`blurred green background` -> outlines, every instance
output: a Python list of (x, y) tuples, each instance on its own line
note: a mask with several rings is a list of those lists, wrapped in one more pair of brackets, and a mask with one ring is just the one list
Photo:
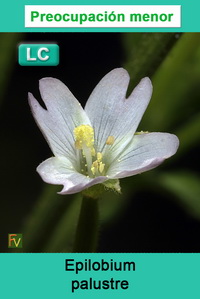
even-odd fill
[[(80, 209), (81, 199), (80, 195), (65, 196), (57, 195), (57, 191), (61, 190), (61, 186), (52, 186), (44, 183), (35, 170), (38, 164), (52, 155), (48, 146), (33, 119), (27, 101), (27, 92), (32, 92), (39, 100), (38, 79), (50, 76), (59, 79), (65, 83), (83, 106), (95, 86), (102, 77), (113, 68), (123, 66), (129, 73), (131, 78), (128, 94), (143, 76), (148, 76), (152, 79), (154, 89), (152, 99), (138, 130), (168, 132), (176, 134), (180, 140), (180, 146), (177, 154), (152, 171), (121, 180), (122, 196), (109, 191), (103, 195), (99, 203), (101, 227), (97, 252), (200, 252), (200, 176), (199, 169), (200, 131), (200, 33), (31, 33), (27, 34), (15, 33), (0, 33), (0, 119), (1, 195), (0, 206), (0, 252), (12, 252), (7, 247), (7, 233), (23, 233), (23, 252), (71, 252)], [(29, 42), (56, 42), (60, 47), (60, 64), (56, 67), (23, 67), (18, 64), (17, 52), (19, 43)]]

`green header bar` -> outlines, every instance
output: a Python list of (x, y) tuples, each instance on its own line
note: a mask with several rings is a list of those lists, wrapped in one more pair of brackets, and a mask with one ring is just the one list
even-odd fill
[[(13, 0), (8, 2), (4, 2), (1, 7), (0, 30), (2, 32), (178, 32), (196, 32), (200, 31), (199, 13), (200, 9), (200, 4), (196, 1), (191, 1), (181, 0), (177, 1), (157, 0), (151, 2), (147, 1), (132, 1), (128, 0), (123, 3), (123, 1), (109, 1), (109, 3), (106, 1), (73, 1), (69, 1), (61, 0), (57, 2), (50, 0), (36, 1), (26, 1), (28, 0), (16, 1)], [(162, 28), (150, 28), (146, 27), (140, 28), (125, 28), (120, 27), (120, 23), (118, 28), (106, 28), (108, 27), (100, 28), (93, 27), (87, 28), (78, 27), (74, 28), (25, 28), (25, 5), (77, 5), (77, 9), (81, 5), (110, 5), (111, 9), (110, 14), (112, 13), (112, 6), (121, 5), (181, 5), (181, 27), (177, 28), (176, 27)], [(148, 18), (145, 15), (145, 22)], [(50, 16), (48, 16), (49, 21), (50, 20)]]

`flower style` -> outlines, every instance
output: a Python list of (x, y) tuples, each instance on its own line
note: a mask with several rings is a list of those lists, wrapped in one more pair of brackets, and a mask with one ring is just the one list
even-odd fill
[(126, 94), (129, 82), (129, 76), (126, 70), (121, 68), (117, 68), (108, 73), (98, 84), (93, 91), (88, 100), (84, 109), (65, 85), (57, 79), (51, 78), (44, 78), (40, 80), (39, 85), (41, 96), (46, 106), (47, 110), (41, 106), (31, 93), (29, 93), (29, 103), (31, 107), (33, 115), (39, 127), (47, 141), (54, 155), (40, 164), (36, 169), (44, 181), (51, 184), (64, 185), (60, 194), (71, 194), (79, 192), (96, 184), (102, 183), (110, 187), (120, 190), (118, 179), (134, 175), (154, 168), (160, 164), (166, 159), (175, 154), (177, 150), (179, 143), (178, 139), (175, 135), (167, 133), (150, 133), (146, 132), (136, 133), (136, 130), (151, 97), (152, 91), (152, 85), (149, 78), (143, 78), (127, 99)]

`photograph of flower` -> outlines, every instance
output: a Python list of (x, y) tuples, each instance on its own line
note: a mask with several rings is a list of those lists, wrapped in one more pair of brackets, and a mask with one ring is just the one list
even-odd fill
[(45, 78), (40, 80), (40, 89), (41, 95), (46, 105), (47, 110), (41, 107), (31, 93), (29, 95), (29, 100), (33, 115), (37, 123), (48, 142), (55, 156), (48, 159), (38, 166), (37, 171), (46, 183), (63, 185), (64, 187), (60, 194), (71, 194), (80, 192), (97, 184), (103, 184), (112, 188), (120, 192), (120, 185), (118, 179), (138, 174), (156, 167), (176, 152), (179, 144), (178, 138), (173, 134), (140, 132), (136, 133), (136, 129), (146, 107), (150, 99), (152, 92), (152, 85), (149, 78), (143, 78), (127, 100), (125, 96), (129, 81), (128, 73), (124, 69), (120, 68), (113, 70), (109, 73), (101, 80), (92, 93), (84, 109), (81, 105), (74, 97), (67, 87), (59, 80), (52, 78)]
[[(2, 168), (1, 173), (1, 213), (0, 252), (200, 252), (200, 242), (197, 237), (200, 232), (200, 180), (198, 154), (200, 143), (199, 133), (200, 125), (199, 103), (200, 85), (200, 33), (35, 33), (21, 34), (1, 33), (0, 38), (1, 65), (0, 86), (1, 107), (0, 122)], [(17, 53), (18, 45), (23, 43), (57, 43), (60, 49), (60, 62), (58, 66), (19, 66)], [(8, 233), (20, 233), (23, 237), (23, 247), (11, 249), (7, 246)]]

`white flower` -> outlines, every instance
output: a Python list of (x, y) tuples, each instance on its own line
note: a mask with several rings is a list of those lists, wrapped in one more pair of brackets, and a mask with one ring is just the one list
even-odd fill
[(148, 133), (143, 132), (135, 134), (136, 130), (151, 97), (152, 91), (152, 85), (149, 78), (142, 79), (127, 100), (126, 95), (129, 79), (129, 75), (124, 69), (119, 68), (111, 71), (100, 81), (93, 91), (88, 100), (84, 109), (65, 85), (59, 80), (52, 78), (45, 78), (41, 79), (39, 85), (41, 96), (46, 106), (47, 110), (40, 105), (30, 92), (29, 95), (29, 102), (36, 121), (48, 143), (54, 155), (40, 164), (36, 169), (44, 181), (51, 184), (58, 184), (64, 186), (60, 194), (73, 194), (98, 183), (114, 182), (118, 179), (134, 175), (154, 168), (160, 164), (167, 158), (175, 154), (179, 144), (178, 138), (174, 135), (166, 133)]

